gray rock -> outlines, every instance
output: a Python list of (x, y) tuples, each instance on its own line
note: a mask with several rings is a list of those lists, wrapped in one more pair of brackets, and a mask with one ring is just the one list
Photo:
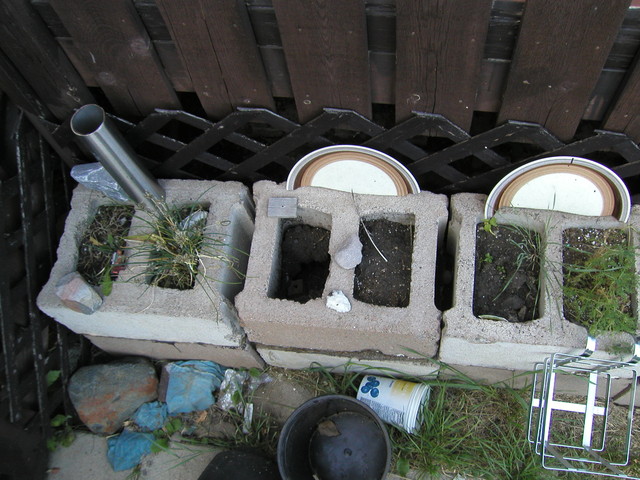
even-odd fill
[(362, 262), (362, 244), (357, 233), (356, 232), (342, 243), (338, 250), (333, 256), (337, 264), (345, 269), (353, 269)]
[(100, 308), (103, 302), (102, 298), (86, 280), (77, 272), (72, 272), (62, 277), (58, 283), (55, 290), (56, 294), (67, 307), (75, 311), (86, 314), (91, 314)]
[(87, 366), (79, 369), (71, 378), (69, 384), (69, 396), (80, 418), (93, 433), (111, 434), (120, 429), (124, 421), (128, 419), (142, 404), (156, 399), (158, 382), (154, 367), (149, 361), (142, 359), (130, 359), (116, 361), (108, 364)]

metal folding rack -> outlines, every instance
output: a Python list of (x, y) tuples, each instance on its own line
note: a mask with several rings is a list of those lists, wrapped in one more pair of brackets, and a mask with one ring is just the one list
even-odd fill
[[(565, 471), (640, 480), (640, 478), (627, 475), (620, 468), (629, 464), (637, 379), (636, 367), (640, 358), (640, 336), (636, 340), (633, 357), (628, 361), (623, 362), (590, 358), (595, 350), (595, 339), (590, 337), (585, 351), (580, 355), (555, 354), (535, 366), (529, 418), (528, 441), (535, 445), (535, 451), (541, 458), (543, 467), (550, 470)], [(618, 435), (611, 439), (609, 416), (612, 391), (618, 391), (621, 385), (630, 397), (623, 439)], [(563, 384), (577, 393), (570, 400), (557, 393), (563, 389)], [(580, 401), (574, 402), (578, 396)]]

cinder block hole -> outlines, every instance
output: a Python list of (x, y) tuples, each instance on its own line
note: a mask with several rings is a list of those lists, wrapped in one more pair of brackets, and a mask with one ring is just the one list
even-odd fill
[[(246, 212), (242, 207), (238, 206), (233, 211), (230, 219), (224, 222), (231, 222), (230, 228), (231, 230), (230, 234), (224, 237), (226, 243), (222, 249), (222, 252), (229, 263), (228, 268), (224, 268), (216, 278), (220, 282), (219, 289), (220, 293), (226, 298), (232, 301), (237, 294), (243, 290), (253, 231), (253, 223), (247, 219)], [(215, 233), (216, 225), (211, 227)]]
[(330, 219), (328, 215), (317, 212), (309, 212), (306, 219), (303, 211), (303, 216), (293, 220), (282, 220), (280, 224), (281, 238), (279, 253), (278, 266), (274, 273), (276, 285), (270, 298), (287, 299), (303, 304), (313, 299), (321, 297), (329, 272), (330, 256), (328, 251), (330, 236)]
[(104, 205), (97, 208), (95, 215), (83, 233), (79, 242), (78, 253), (78, 260), (76, 269), (90, 285), (98, 286), (117, 279), (119, 274), (125, 267), (125, 237), (128, 235), (134, 213), (134, 207), (126, 205)]
[(638, 281), (635, 266), (637, 253), (627, 230), (619, 229), (571, 228), (563, 231), (563, 257), (562, 272), (563, 286), (562, 290), (564, 315), (566, 319), (595, 332), (602, 331), (621, 331), (635, 334), (637, 322), (634, 314)]
[(354, 289), (354, 298), (365, 303), (381, 306), (392, 307), (408, 307), (410, 300), (413, 244), (415, 219), (413, 215), (400, 214), (381, 217), (362, 218), (359, 229), (359, 237), (363, 247), (362, 251), (363, 257), (362, 262), (355, 268)]
[(210, 205), (191, 204), (184, 206), (172, 206), (158, 213), (152, 213), (147, 220), (150, 231), (149, 240), (137, 243), (139, 251), (133, 254), (146, 263), (146, 283), (160, 287), (181, 290), (192, 289), (197, 282), (216, 282), (216, 278), (211, 278), (200, 271), (201, 262), (199, 256), (216, 259), (225, 264), (232, 262), (225, 251), (226, 239), (221, 235), (205, 231), (206, 221)]
[(438, 237), (436, 257), (435, 283), (434, 302), (437, 309), (441, 311), (447, 310), (453, 307), (453, 293), (454, 289), (453, 284), (454, 281), (455, 255), (448, 250), (445, 244), (445, 240), (447, 237), (447, 231)]
[(541, 297), (540, 286), (540, 260), (542, 255), (541, 238), (539, 233), (523, 227), (512, 225), (493, 225), (481, 223), (477, 225), (473, 307), (474, 315), (491, 321), (502, 320), (513, 322), (524, 322), (539, 318)]

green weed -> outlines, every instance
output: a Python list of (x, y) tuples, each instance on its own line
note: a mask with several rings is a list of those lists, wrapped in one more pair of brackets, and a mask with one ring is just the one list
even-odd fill
[[(137, 275), (144, 275), (150, 285), (183, 290), (193, 288), (197, 283), (203, 287), (210, 298), (213, 290), (211, 282), (219, 282), (231, 284), (241, 283), (244, 277), (238, 268), (240, 256), (248, 254), (231, 247), (222, 234), (206, 232), (205, 226), (208, 212), (204, 207), (196, 203), (184, 206), (170, 206), (163, 202), (157, 202), (157, 209), (142, 219), (146, 227), (143, 234), (126, 237), (133, 244), (129, 258), (130, 265), (144, 267), (144, 272)], [(237, 278), (233, 280), (212, 277), (211, 272), (207, 272), (204, 261), (212, 259), (219, 262)]]
[(53, 434), (46, 440), (46, 445), (49, 451), (55, 451), (60, 446), (67, 447), (71, 445), (75, 439), (75, 434), (69, 422), (71, 416), (60, 414), (52, 418), (50, 422), (51, 427), (53, 427)]
[(495, 235), (494, 228), (496, 228), (498, 225), (497, 219), (494, 217), (490, 217), (492, 218), (484, 219), (482, 221), (482, 227), (484, 231), (490, 234)]
[(621, 230), (594, 230), (584, 235), (591, 235), (589, 242), (579, 246), (569, 243), (564, 244), (563, 283), (564, 311), (567, 319), (585, 326), (594, 335), (605, 332), (627, 332), (635, 336), (637, 322), (632, 309), (632, 303), (638, 284), (638, 277), (635, 271), (636, 248), (630, 243), (628, 233)]

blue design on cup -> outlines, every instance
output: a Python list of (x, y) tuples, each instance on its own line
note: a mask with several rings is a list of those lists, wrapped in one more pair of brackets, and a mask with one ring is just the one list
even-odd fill
[(378, 388), (375, 388), (380, 385), (380, 381), (377, 380), (375, 376), (367, 376), (367, 382), (362, 386), (360, 391), (364, 394), (368, 393), (374, 398), (379, 396), (380, 392)]

